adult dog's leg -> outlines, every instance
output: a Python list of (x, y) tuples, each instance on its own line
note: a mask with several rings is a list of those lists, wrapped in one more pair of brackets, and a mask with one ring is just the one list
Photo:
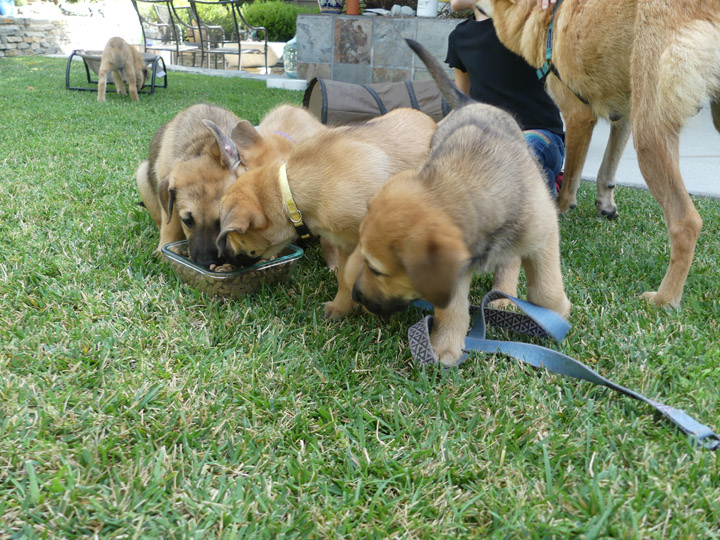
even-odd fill
[(720, 132), (720, 95), (715, 100), (711, 101), (711, 111), (714, 125), (717, 131)]
[(643, 110), (638, 106), (639, 111), (634, 111), (633, 126), (634, 140), (641, 172), (653, 196), (662, 208), (670, 240), (670, 262), (665, 275), (657, 291), (646, 292), (641, 296), (658, 305), (666, 305), (679, 306), (684, 286), (694, 255), (695, 246), (702, 226), (702, 221), (691, 200), (683, 182), (679, 168), (679, 128), (661, 127), (651, 124), (655, 121), (643, 115)]
[(580, 184), (583, 167), (587, 156), (592, 134), (597, 118), (591, 109), (580, 101), (564, 84), (554, 77), (548, 83), (562, 113), (566, 128), (565, 141), (566, 154), (563, 177), (563, 182), (557, 198), (557, 205), (560, 212), (565, 213), (577, 206), (577, 191)]
[(666, 33), (688, 9), (683, 10), (674, 3), (648, 3), (646, 11), (640, 10), (636, 24), (638, 30), (631, 60), (632, 85), (631, 90), (632, 102), (631, 117), (633, 137), (640, 169), (651, 193), (662, 208), (670, 242), (670, 262), (658, 290), (644, 293), (643, 297), (655, 304), (678, 306), (694, 255), (695, 246), (702, 227), (702, 221), (685, 187), (679, 167), (679, 136), (686, 119), (697, 112), (697, 108), (708, 91), (710, 83), (717, 86), (718, 66), (713, 59), (720, 41), (720, 30), (713, 24), (697, 20), (690, 26), (699, 31), (692, 33), (680, 32), (678, 39), (671, 39)]
[(614, 191), (616, 184), (616, 179), (615, 177), (619, 162), (630, 135), (630, 122), (628, 118), (624, 118), (611, 123), (611, 131), (598, 174), (597, 179), (597, 192), (596, 207), (598, 211), (609, 219), (614, 219), (618, 216), (616, 205), (614, 199)]

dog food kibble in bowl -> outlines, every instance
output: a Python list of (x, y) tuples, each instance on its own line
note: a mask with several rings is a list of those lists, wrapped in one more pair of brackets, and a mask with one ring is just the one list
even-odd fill
[(289, 245), (280, 252), (277, 257), (269, 260), (262, 260), (247, 266), (237, 266), (229, 264), (218, 265), (212, 269), (197, 265), (187, 257), (187, 240), (167, 244), (160, 249), (162, 253), (183, 282), (208, 294), (226, 297), (239, 297), (258, 289), (262, 283), (280, 283), (288, 280), (291, 275), (294, 264), (303, 254), (303, 249), (294, 245)]

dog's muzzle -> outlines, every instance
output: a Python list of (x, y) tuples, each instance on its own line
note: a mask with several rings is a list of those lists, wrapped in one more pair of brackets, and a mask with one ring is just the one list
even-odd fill
[(227, 233), (221, 233), (217, 238), (216, 243), (220, 264), (228, 263), (236, 267), (245, 267), (256, 263), (262, 258), (250, 256), (240, 252), (236, 253), (232, 253), (233, 250), (228, 247), (227, 242)]
[(383, 318), (387, 318), (394, 314), (407, 308), (410, 304), (410, 302), (402, 299), (395, 298), (386, 300), (382, 302), (378, 302), (373, 299), (366, 296), (357, 286), (353, 286), (352, 297), (355, 302), (363, 306), (372, 313)]

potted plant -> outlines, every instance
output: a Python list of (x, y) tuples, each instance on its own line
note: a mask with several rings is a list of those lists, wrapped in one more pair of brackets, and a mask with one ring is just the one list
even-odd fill
[(318, 0), (318, 3), (321, 13), (338, 14), (342, 12), (343, 7), (345, 3), (345, 0)]

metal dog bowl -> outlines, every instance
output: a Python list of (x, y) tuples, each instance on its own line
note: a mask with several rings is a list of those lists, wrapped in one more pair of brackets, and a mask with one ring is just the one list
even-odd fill
[(216, 295), (224, 297), (240, 297), (258, 289), (262, 283), (278, 283), (286, 281), (290, 278), (294, 264), (303, 254), (303, 249), (294, 245), (289, 245), (280, 252), (276, 258), (259, 262), (230, 272), (214, 272), (205, 267), (198, 265), (183, 255), (187, 250), (187, 240), (165, 244), (161, 249), (162, 254), (166, 257), (170, 265), (183, 282), (210, 295)]

